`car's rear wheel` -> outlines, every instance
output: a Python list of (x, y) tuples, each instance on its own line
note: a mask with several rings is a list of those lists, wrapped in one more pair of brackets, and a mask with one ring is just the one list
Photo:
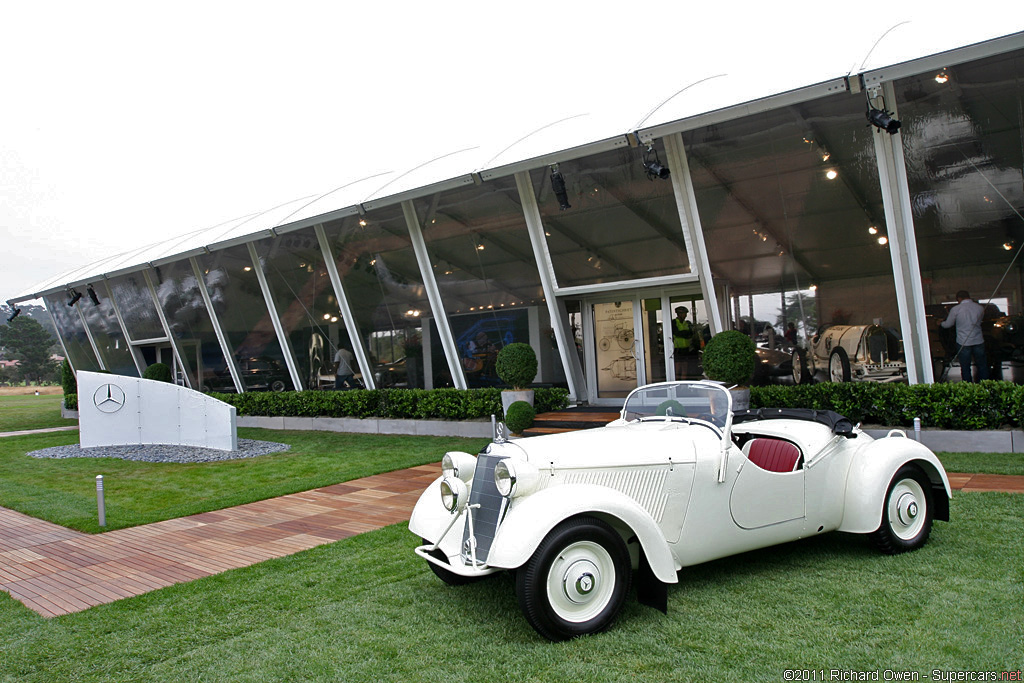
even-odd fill
[(272, 391), (277, 392), (281, 392), (285, 390), (287, 386), (283, 380), (276, 380), (272, 382), (270, 387)]
[[(453, 572), (428, 561), (428, 565), (435, 575), (445, 583), (452, 586), (460, 586), (475, 582), (483, 577), (469, 577), (457, 574)], [(440, 549), (436, 549), (428, 553), (434, 557), (448, 564), (448, 559)], [(424, 545), (432, 543), (424, 538), (423, 543)]]
[(850, 364), (847, 352), (842, 348), (836, 348), (832, 352), (829, 358), (829, 377), (832, 382), (851, 382), (851, 373)]
[(927, 540), (932, 526), (934, 512), (931, 484), (924, 472), (916, 465), (908, 464), (899, 469), (891, 480), (884, 499), (880, 526), (871, 536), (880, 551), (887, 554), (897, 554), (921, 548)]
[(565, 640), (576, 636), (598, 632), (609, 626), (623, 606), (631, 579), (631, 568), (628, 550), (621, 538), (611, 527), (599, 519), (583, 516), (564, 521), (547, 535), (528, 562), (516, 574), (516, 586), (520, 606), (528, 622), (543, 636), (554, 641)]

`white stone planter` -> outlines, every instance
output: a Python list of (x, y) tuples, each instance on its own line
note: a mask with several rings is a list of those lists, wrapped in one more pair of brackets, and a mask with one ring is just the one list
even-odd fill
[(501, 393), (501, 398), (503, 410), (503, 414), (507, 413), (509, 406), (513, 403), (519, 401), (525, 401), (532, 406), (534, 405), (534, 390), (524, 390), (520, 391), (512, 390), (503, 390)]

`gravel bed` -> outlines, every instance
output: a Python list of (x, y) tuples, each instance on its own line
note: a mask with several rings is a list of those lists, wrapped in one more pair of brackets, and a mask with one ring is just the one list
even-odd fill
[(210, 462), (248, 458), (289, 450), (291, 445), (280, 443), (246, 439), (237, 439), (238, 449), (234, 451), (227, 451), (198, 447), (158, 444), (107, 446), (83, 448), (76, 444), (36, 450), (28, 453), (32, 457), (61, 459), (82, 457), (95, 458), (113, 457), (128, 460), (151, 462), (190, 463)]

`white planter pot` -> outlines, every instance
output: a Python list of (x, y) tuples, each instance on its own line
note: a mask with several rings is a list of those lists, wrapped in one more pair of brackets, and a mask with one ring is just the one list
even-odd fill
[(532, 406), (534, 405), (534, 390), (525, 390), (521, 391), (509, 390), (503, 390), (501, 393), (501, 398), (503, 410), (503, 414), (507, 413), (509, 406), (513, 403), (519, 401), (525, 401)]
[(730, 390), (732, 398), (732, 408), (734, 411), (741, 410), (748, 410), (750, 406), (750, 388), (735, 388)]

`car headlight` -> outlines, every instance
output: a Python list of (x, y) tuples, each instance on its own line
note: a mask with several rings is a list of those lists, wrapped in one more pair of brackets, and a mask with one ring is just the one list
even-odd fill
[(495, 484), (500, 494), (506, 497), (515, 497), (530, 494), (536, 489), (540, 479), (539, 471), (533, 466), (527, 462), (510, 459), (503, 459), (495, 466), (494, 475)]
[(450, 512), (453, 513), (460, 511), (467, 504), (469, 496), (467, 486), (461, 479), (445, 477), (441, 482), (440, 487), (440, 492), (443, 506)]
[(457, 478), (468, 483), (473, 478), (476, 465), (476, 458), (468, 453), (454, 451), (456, 452), (448, 452), (443, 456), (442, 463), (442, 473), (444, 477), (451, 478)]

